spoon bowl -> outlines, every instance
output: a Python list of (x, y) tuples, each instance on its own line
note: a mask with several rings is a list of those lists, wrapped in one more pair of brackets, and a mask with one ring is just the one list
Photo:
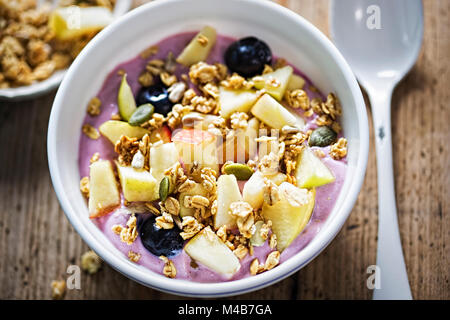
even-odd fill
[(348, 0), (344, 2), (340, 1), (338, 6), (333, 0), (331, 10), (331, 37), (352, 68), (360, 83), (368, 90), (373, 87), (377, 89), (390, 88), (396, 85), (412, 67), (417, 59), (421, 47), (423, 32), (423, 10), (421, 1), (399, 0), (394, 1), (390, 0)]

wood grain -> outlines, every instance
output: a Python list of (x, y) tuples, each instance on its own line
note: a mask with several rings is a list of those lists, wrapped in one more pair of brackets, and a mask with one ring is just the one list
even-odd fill
[[(450, 108), (449, 77), (450, 27), (449, 23), (450, 1), (425, 0), (424, 4), (425, 14), (425, 33), (423, 47), (416, 66), (395, 91), (392, 106), (395, 179), (400, 230), (413, 296), (417, 299), (450, 299), (449, 270), (449, 174)], [(68, 264), (79, 264), (81, 254), (88, 249), (69, 223), (59, 205), (50, 180), (46, 152), (46, 137), (49, 114), (55, 92), (38, 99), (14, 103), (0, 101), (0, 299), (47, 299), (51, 297), (50, 282), (54, 279), (65, 279)], [(376, 170), (373, 141), (371, 140), (369, 161), (364, 185), (350, 217), (337, 237), (325, 251), (298, 273), (268, 288), (238, 297), (239, 299), (370, 299), (372, 292), (366, 288), (366, 268), (376, 262), (377, 228), (377, 193)], [(158, 299), (179, 298), (138, 285), (106, 265), (94, 276), (82, 275), (81, 290), (70, 290), (65, 299)], [(305, 17), (328, 35), (328, 1), (300, 0), (278, 1)]]

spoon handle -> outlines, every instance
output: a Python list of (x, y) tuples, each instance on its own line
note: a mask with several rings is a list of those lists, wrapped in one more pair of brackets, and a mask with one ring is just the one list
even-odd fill
[(369, 95), (372, 108), (373, 120), (375, 133), (377, 166), (378, 188), (378, 237), (377, 258), (376, 263), (379, 268), (380, 289), (374, 288), (373, 300), (412, 299), (406, 268), (403, 255), (398, 225), (394, 183), (392, 157), (391, 121), (390, 119), (392, 90), (386, 93), (380, 92), (373, 92)]

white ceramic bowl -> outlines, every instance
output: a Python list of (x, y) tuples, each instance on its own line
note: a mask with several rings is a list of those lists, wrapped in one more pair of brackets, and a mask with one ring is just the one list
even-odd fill
[[(83, 51), (71, 66), (57, 93), (50, 118), (48, 136), (48, 154), (50, 171), (54, 187), (62, 207), (73, 226), (90, 247), (114, 268), (128, 277), (144, 285), (173, 294), (192, 296), (214, 297), (240, 294), (262, 288), (289, 276), (307, 264), (327, 246), (344, 224), (357, 198), (364, 177), (368, 154), (368, 125), (364, 102), (358, 85), (348, 65), (333, 44), (316, 28), (297, 14), (269, 1), (251, 0), (214, 1), (210, 0), (163, 0), (145, 5), (132, 11), (102, 31)], [(86, 203), (79, 190), (78, 147), (82, 122), (89, 99), (97, 93), (109, 72), (118, 64), (134, 57), (142, 50), (168, 36), (183, 31), (199, 29), (206, 24), (212, 25), (222, 34), (238, 37), (253, 35), (265, 40), (277, 55), (285, 58), (306, 73), (322, 92), (336, 92), (343, 106), (342, 124), (348, 141), (348, 172), (339, 197), (333, 210), (319, 233), (302, 251), (270, 271), (240, 280), (220, 283), (199, 283), (167, 278), (131, 262), (113, 246), (97, 227), (89, 220)]]
[[(55, 72), (48, 78), (44, 80), (33, 83), (29, 85), (25, 86), (10, 88), (0, 89), (0, 100), (12, 100), (17, 101), (21, 100), (30, 99), (44, 94), (56, 88), (61, 82), (66, 72), (66, 69), (62, 70), (59, 70)], [(116, 19), (124, 14), (131, 8), (132, 0), (118, 0), (114, 8), (113, 15)], [(59, 1), (54, 0), (54, 4)]]

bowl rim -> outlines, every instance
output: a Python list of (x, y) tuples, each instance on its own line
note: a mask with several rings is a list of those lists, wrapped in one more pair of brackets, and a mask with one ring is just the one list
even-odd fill
[(233, 281), (217, 283), (202, 283), (185, 280), (166, 278), (147, 269), (143, 270), (129, 265), (122, 258), (115, 255), (102, 245), (89, 231), (82, 223), (77, 214), (71, 208), (61, 180), (61, 174), (56, 158), (57, 139), (56, 134), (56, 122), (62, 112), (64, 91), (68, 90), (68, 84), (77, 70), (77, 66), (90, 50), (108, 34), (112, 33), (124, 23), (144, 11), (179, 2), (193, 2), (197, 0), (167, 0), (151, 2), (133, 10), (101, 31), (94, 40), (90, 42), (73, 63), (69, 69), (56, 95), (50, 117), (47, 141), (49, 168), (52, 181), (57, 197), (65, 214), (74, 228), (91, 249), (98, 253), (102, 259), (119, 272), (139, 283), (152, 288), (175, 295), (195, 297), (221, 297), (241, 294), (264, 288), (289, 276), (303, 267), (316, 257), (335, 237), (347, 219), (359, 194), (364, 178), (368, 158), (369, 142), (369, 131), (367, 115), (362, 94), (355, 77), (346, 61), (338, 50), (324, 34), (304, 18), (290, 10), (270, 1), (248, 0), (228, 0), (237, 4), (245, 3), (251, 5), (265, 7), (276, 12), (285, 18), (292, 20), (314, 36), (321, 46), (329, 52), (341, 70), (351, 92), (357, 111), (359, 138), (358, 160), (354, 169), (354, 176), (348, 189), (348, 193), (339, 210), (335, 215), (333, 224), (329, 224), (318, 234), (311, 241), (307, 246), (284, 262), (278, 267), (254, 277), (249, 277)]

